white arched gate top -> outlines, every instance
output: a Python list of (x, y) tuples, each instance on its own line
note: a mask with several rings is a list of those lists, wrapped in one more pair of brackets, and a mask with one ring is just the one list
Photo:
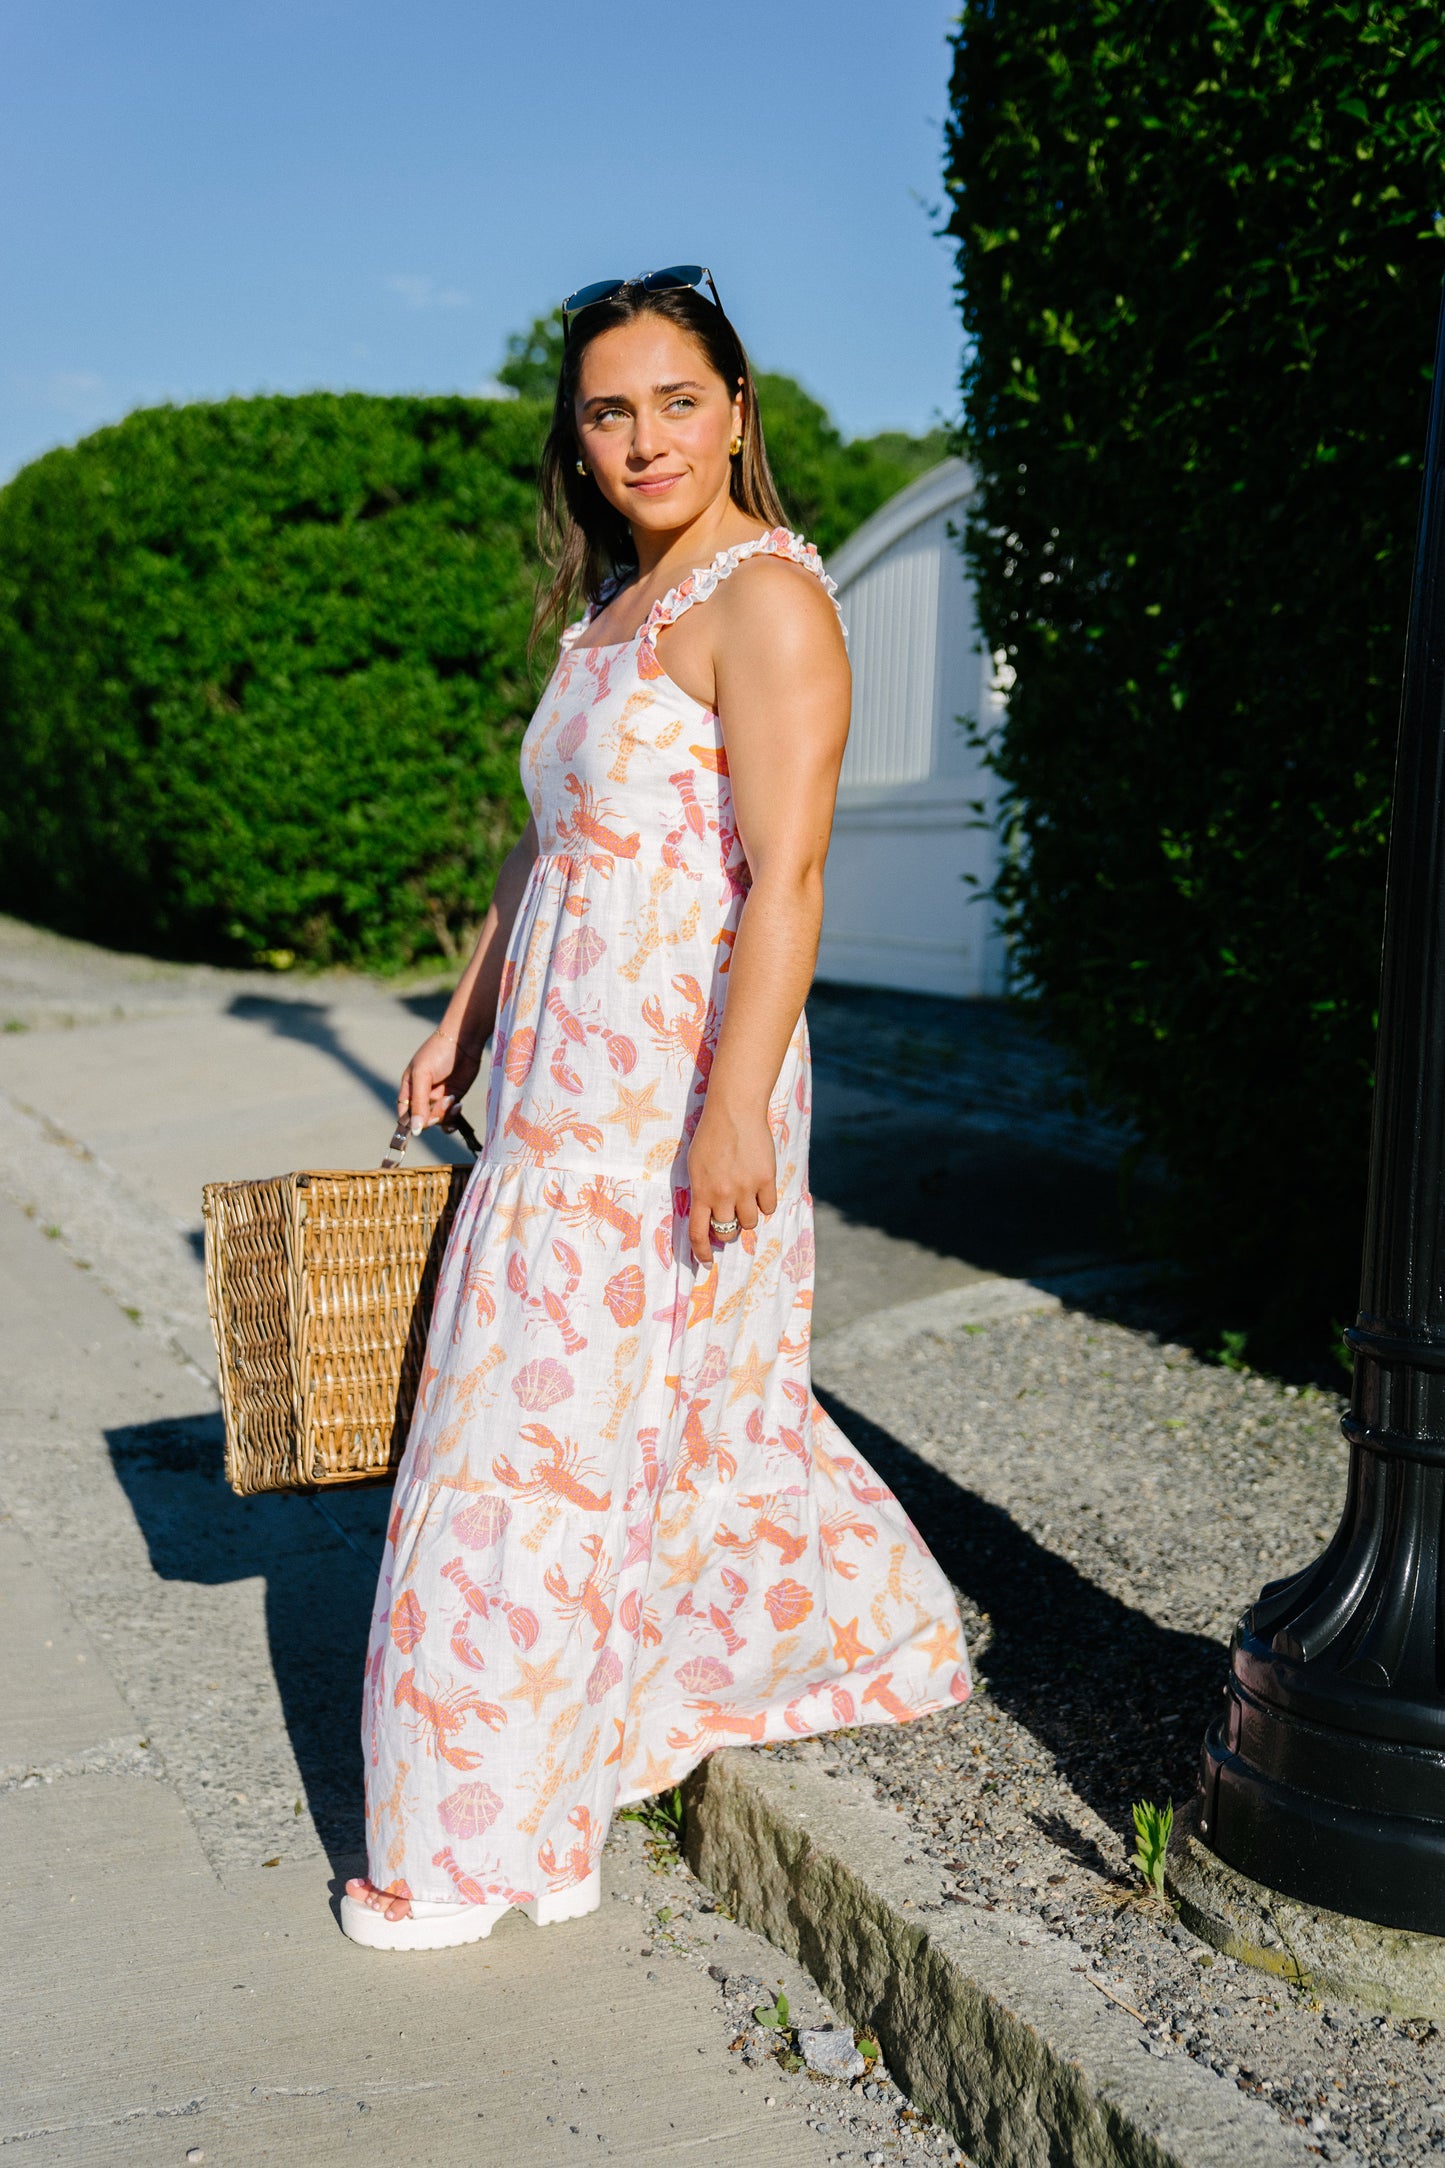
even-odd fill
[(817, 974), (821, 979), (963, 996), (1002, 992), (1005, 958), (991, 908), (964, 877), (971, 872), (984, 887), (993, 879), (997, 846), (991, 829), (978, 829), (975, 800), (992, 809), (998, 786), (980, 766), (958, 717), (986, 720), (997, 708), (990, 663), (977, 630), (971, 585), (956, 538), (973, 484), (967, 465), (951, 459), (923, 476), (884, 505), (828, 561), (849, 635), (854, 681), (853, 717), (827, 870), (825, 920)]

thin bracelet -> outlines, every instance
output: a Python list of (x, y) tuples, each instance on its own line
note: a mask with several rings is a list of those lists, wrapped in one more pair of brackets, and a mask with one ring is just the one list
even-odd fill
[(435, 1034), (449, 1040), (459, 1052), (468, 1050), (463, 1048), (462, 1042), (457, 1037), (439, 1025), (433, 1029)]

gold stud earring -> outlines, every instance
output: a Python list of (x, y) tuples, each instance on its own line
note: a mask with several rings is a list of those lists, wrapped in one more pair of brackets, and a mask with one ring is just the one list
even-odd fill
[(579, 476), (586, 477), (588, 471), (582, 459), (578, 458), (575, 463), (576, 471)]
[(731, 440), (729, 447), (730, 455), (734, 457), (738, 456), (742, 450), (743, 440), (741, 434), (735, 434)]

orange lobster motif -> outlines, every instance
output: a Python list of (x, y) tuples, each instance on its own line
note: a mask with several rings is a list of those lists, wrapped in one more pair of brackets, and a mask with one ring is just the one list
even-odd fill
[(709, 1028), (715, 1029), (716, 1019), (700, 983), (693, 974), (684, 973), (673, 976), (672, 990), (688, 1005), (669, 1022), (657, 996), (649, 995), (641, 1003), (641, 1013), (653, 1036), (654, 1044), (683, 1068), (694, 1066), (704, 1080), (710, 1072), (714, 1052), (705, 1034)]
[(472, 1715), (489, 1728), (498, 1729), (508, 1721), (506, 1709), (484, 1702), (473, 1688), (458, 1688), (438, 1697), (429, 1696), (417, 1686), (414, 1668), (398, 1678), (393, 1697), (395, 1707), (413, 1710), (416, 1721), (409, 1728), (428, 1753), (435, 1753), (458, 1770), (473, 1770), (482, 1765), (482, 1755), (452, 1742)]
[(706, 1620), (722, 1637), (726, 1656), (730, 1659), (746, 1645), (746, 1637), (739, 1634), (733, 1624), (733, 1618), (747, 1597), (749, 1584), (733, 1569), (723, 1568), (722, 1578), (732, 1599), (726, 1609), (715, 1603), (708, 1606), (705, 1614), (695, 1606), (690, 1590), (677, 1603), (677, 1614)]
[(913, 1720), (918, 1713), (916, 1708), (902, 1700), (891, 1688), (891, 1672), (884, 1672), (875, 1677), (865, 1689), (861, 1697), (864, 1704), (875, 1703), (897, 1722), (903, 1723)]
[(544, 1577), (544, 1586), (555, 1601), (559, 1618), (572, 1619), (585, 1614), (597, 1632), (593, 1651), (602, 1650), (612, 1624), (613, 1613), (610, 1598), (617, 1577), (609, 1571), (609, 1562), (603, 1554), (601, 1534), (591, 1533), (581, 1538), (581, 1548), (594, 1563), (576, 1591), (569, 1589), (561, 1564), (551, 1566)]
[(743, 1717), (713, 1700), (702, 1699), (688, 1704), (700, 1714), (697, 1731), (690, 1734), (677, 1729), (669, 1730), (668, 1744), (678, 1751), (710, 1750), (740, 1736), (755, 1745), (763, 1740), (767, 1723), (766, 1713)]
[(594, 1826), (590, 1810), (584, 1805), (572, 1809), (567, 1816), (568, 1823), (578, 1832), (578, 1841), (567, 1848), (559, 1863), (550, 1839), (539, 1846), (537, 1858), (552, 1890), (557, 1891), (584, 1883), (593, 1871), (605, 1840), (606, 1830), (604, 1825)]
[(559, 820), (555, 829), (558, 840), (572, 848), (578, 856), (595, 870), (610, 875), (618, 858), (631, 860), (637, 857), (641, 840), (638, 832), (625, 836), (605, 823), (610, 810), (591, 786), (583, 783), (573, 774), (564, 777), (564, 789), (578, 801), (570, 818)]
[(540, 1455), (529, 1476), (523, 1477), (506, 1457), (495, 1458), (492, 1464), (494, 1478), (514, 1491), (520, 1499), (559, 1504), (564, 1502), (588, 1511), (604, 1511), (611, 1505), (611, 1489), (601, 1493), (588, 1487), (588, 1481), (602, 1477), (604, 1471), (583, 1459), (581, 1445), (570, 1439), (562, 1440), (540, 1423), (524, 1425), (519, 1435)]
[(690, 879), (701, 880), (701, 871), (688, 866), (681, 847), (689, 833), (700, 840), (704, 838), (709, 827), (716, 829), (717, 821), (709, 821), (706, 811), (697, 798), (695, 778), (691, 770), (684, 770), (669, 777), (669, 782), (679, 794), (682, 815), (679, 825), (667, 834), (661, 849), (662, 862), (670, 868), (684, 872)]
[(772, 1543), (778, 1550), (780, 1564), (790, 1564), (796, 1561), (807, 1548), (807, 1536), (790, 1533), (776, 1517), (781, 1503), (779, 1496), (741, 1496), (739, 1503), (755, 1513), (753, 1528), (748, 1537), (741, 1537), (720, 1526), (716, 1534), (716, 1542), (742, 1556), (756, 1556), (764, 1543)]
[(575, 1200), (569, 1200), (560, 1181), (553, 1179), (546, 1184), (543, 1193), (546, 1202), (568, 1224), (588, 1228), (602, 1241), (606, 1240), (605, 1230), (609, 1229), (621, 1236), (622, 1252), (639, 1247), (641, 1236), (641, 1217), (626, 1210), (620, 1200), (623, 1194), (631, 1194), (630, 1187), (614, 1177), (595, 1176), (578, 1191)]
[(878, 1532), (875, 1525), (845, 1510), (825, 1516), (819, 1525), (820, 1542), (830, 1554), (833, 1568), (841, 1578), (855, 1578), (859, 1569), (857, 1562), (844, 1559), (840, 1554), (841, 1546), (847, 1536), (855, 1534), (866, 1547), (876, 1541)]
[(587, 1151), (595, 1151), (602, 1142), (602, 1132), (597, 1126), (583, 1121), (568, 1110), (539, 1109), (535, 1120), (524, 1117), (518, 1107), (513, 1107), (504, 1125), (504, 1133), (514, 1137), (521, 1146), (524, 1163), (542, 1167), (561, 1150), (567, 1138), (571, 1137)]
[(510, 1906), (531, 1902), (534, 1892), (484, 1884), (466, 1872), (456, 1858), (450, 1847), (445, 1847), (433, 1857), (433, 1865), (441, 1867), (452, 1881), (460, 1899), (470, 1904), (494, 1906), (502, 1902)]
[(693, 1475), (704, 1473), (715, 1457), (719, 1479), (728, 1479), (737, 1473), (737, 1463), (720, 1438), (715, 1446), (710, 1442), (701, 1418), (711, 1403), (709, 1399), (694, 1397), (690, 1402), (682, 1433), (682, 1447), (674, 1477), (675, 1487), (694, 1496), (698, 1495)]
[(662, 1633), (654, 1605), (644, 1605), (638, 1591), (633, 1589), (624, 1597), (617, 1614), (620, 1624), (636, 1640), (640, 1637), (642, 1646), (661, 1645)]

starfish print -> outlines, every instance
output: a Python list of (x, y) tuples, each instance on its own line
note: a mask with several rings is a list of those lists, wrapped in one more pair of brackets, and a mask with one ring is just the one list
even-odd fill
[(669, 1789), (673, 1781), (673, 1764), (658, 1757), (649, 1750), (646, 1756), (646, 1761), (641, 1783), (644, 1793), (650, 1795)]
[(944, 1664), (956, 1665), (961, 1661), (957, 1629), (949, 1628), (944, 1622), (939, 1621), (930, 1637), (917, 1643), (920, 1653), (928, 1654), (930, 1661), (930, 1670)]
[(510, 1197), (498, 1196), (495, 1206), (498, 1227), (504, 1229), (508, 1240), (515, 1239), (521, 1230), (531, 1218), (543, 1216), (546, 1207), (527, 1203), (523, 1190), (518, 1184), (516, 1194)]
[(616, 1084), (617, 1104), (613, 1112), (603, 1118), (606, 1124), (625, 1128), (632, 1143), (638, 1143), (644, 1123), (671, 1120), (669, 1113), (654, 1104), (654, 1096), (658, 1088), (658, 1079), (654, 1078), (643, 1089), (633, 1090), (620, 1082)]
[(850, 1669), (860, 1660), (875, 1653), (862, 1643), (857, 1631), (859, 1621), (856, 1617), (842, 1626), (830, 1618), (829, 1622), (834, 1638), (834, 1655)]
[(769, 1369), (763, 1362), (757, 1348), (753, 1346), (743, 1362), (735, 1366), (729, 1374), (729, 1390), (727, 1400), (729, 1406), (741, 1398), (747, 1397), (761, 1400), (765, 1392)]
[(543, 1702), (549, 1693), (569, 1690), (570, 1682), (555, 1675), (560, 1656), (556, 1651), (543, 1663), (533, 1664), (519, 1657), (517, 1663), (520, 1684), (505, 1695), (504, 1699), (524, 1699), (530, 1702), (534, 1717), (540, 1717)]
[(709, 1556), (708, 1548), (700, 1548), (693, 1539), (684, 1551), (676, 1554), (660, 1554), (661, 1563), (669, 1569), (667, 1578), (662, 1585), (666, 1588), (682, 1585), (693, 1586), (698, 1579)]

